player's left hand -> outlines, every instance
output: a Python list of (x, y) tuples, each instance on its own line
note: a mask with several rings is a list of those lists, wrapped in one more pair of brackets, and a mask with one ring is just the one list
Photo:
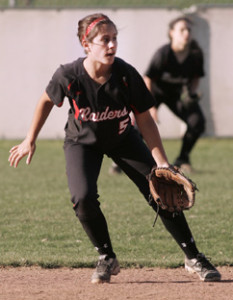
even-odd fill
[(30, 164), (31, 160), (36, 149), (36, 144), (34, 143), (29, 142), (26, 138), (22, 143), (11, 148), (9, 152), (10, 152), (10, 157), (9, 155), (8, 161), (10, 162), (10, 166), (14, 166), (15, 168), (19, 165), (18, 164), (23, 157), (27, 156), (26, 163), (26, 164)]
[(190, 208), (194, 205), (195, 199), (195, 192), (197, 189), (195, 184), (192, 180), (188, 178), (183, 174), (176, 168), (172, 166), (167, 167), (154, 167), (148, 177), (150, 190), (152, 198), (156, 202), (158, 206), (165, 210), (172, 212), (179, 212)]
[(181, 102), (182, 102), (184, 107), (187, 109), (189, 109), (196, 105), (200, 99), (200, 95), (197, 93), (189, 93), (185, 95), (182, 95), (181, 98)]

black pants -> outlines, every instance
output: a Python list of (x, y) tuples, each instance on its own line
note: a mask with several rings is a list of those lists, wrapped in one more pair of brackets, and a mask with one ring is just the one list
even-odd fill
[(205, 130), (205, 118), (201, 109), (198, 103), (197, 102), (193, 103), (193, 105), (187, 108), (183, 103), (179, 100), (170, 101), (168, 102), (164, 100), (163, 102), (165, 103), (174, 114), (186, 123), (187, 127), (187, 129), (182, 139), (182, 144), (180, 152), (178, 159), (189, 162), (189, 157), (192, 150), (196, 142), (201, 135)]
[(104, 152), (91, 146), (74, 143), (70, 141), (65, 143), (64, 147), (66, 160), (66, 170), (71, 197), (77, 216), (82, 219), (88, 219), (98, 215), (99, 208), (97, 184), (97, 180), (99, 175), (104, 155), (105, 154), (113, 159), (136, 185), (147, 200), (149, 195), (149, 187), (146, 177), (150, 172), (151, 168), (155, 165), (154, 161), (149, 150), (144, 143), (136, 130), (132, 130), (130, 134), (115, 148)]
[[(64, 148), (66, 160), (66, 170), (68, 179), (68, 183), (75, 212), (80, 221), (93, 244), (98, 249), (100, 254), (102, 254), (107, 251), (112, 252), (110, 239), (107, 228), (107, 224), (101, 211), (97, 186), (97, 180), (99, 175), (104, 154), (112, 158), (135, 184), (148, 202), (150, 192), (148, 182), (146, 178), (152, 168), (155, 164), (154, 160), (149, 150), (136, 130), (132, 130), (128, 135), (118, 146), (104, 152), (97, 149), (91, 146), (83, 145), (70, 141), (65, 143)], [(187, 223), (183, 214), (175, 217), (170, 213), (160, 209), (160, 216), (165, 226), (182, 248), (182, 243), (187, 245), (191, 241), (193, 242), (192, 236)], [(152, 206), (155, 211), (156, 206), (154, 202)], [(197, 252), (192, 250), (191, 252)]]

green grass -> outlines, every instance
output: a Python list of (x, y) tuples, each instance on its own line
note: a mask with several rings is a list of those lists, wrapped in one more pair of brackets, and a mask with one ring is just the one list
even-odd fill
[[(43, 267), (89, 267), (94, 266), (97, 256), (96, 252), (86, 236), (73, 211), (69, 196), (65, 172), (65, 165), (62, 147), (64, 142), (55, 140), (49, 141), (39, 140), (37, 144), (37, 151), (30, 166), (25, 166), (25, 158), (17, 169), (10, 168), (7, 161), (8, 151), (17, 141), (1, 140), (0, 145), (0, 196), (0, 266), (18, 266), (39, 265)], [(159, 219), (153, 229), (154, 213), (141, 196), (136, 188), (125, 175), (115, 176), (109, 176), (108, 171), (111, 161), (105, 157), (99, 182), (99, 191), (102, 209), (107, 219), (114, 249), (123, 267), (144, 266), (176, 267), (183, 264), (183, 254), (163, 226)], [(185, 212), (199, 249), (211, 258), (216, 265), (233, 265), (233, 252), (232, 248), (233, 232), (233, 221), (232, 214), (233, 208), (232, 193), (233, 179), (232, 175), (233, 165), (232, 155), (233, 151), (233, 139), (205, 139), (199, 141), (192, 155), (192, 160), (197, 171), (191, 178), (197, 183), (199, 190), (196, 203), (192, 209)], [(180, 147), (180, 140), (165, 140), (164, 145), (170, 161), (174, 159)]]

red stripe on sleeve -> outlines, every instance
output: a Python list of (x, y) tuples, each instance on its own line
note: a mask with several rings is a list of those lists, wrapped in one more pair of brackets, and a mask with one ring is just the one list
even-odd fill
[(139, 114), (140, 112), (134, 107), (136, 106), (130, 105), (132, 109), (132, 110), (134, 113), (135, 114)]

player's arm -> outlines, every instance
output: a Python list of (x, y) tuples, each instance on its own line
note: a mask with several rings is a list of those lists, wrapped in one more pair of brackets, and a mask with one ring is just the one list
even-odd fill
[(49, 97), (45, 91), (39, 100), (39, 101), (36, 107), (32, 122), (26, 137), (22, 142), (21, 144), (15, 146), (10, 149), (10, 155), (8, 161), (10, 162), (10, 166), (12, 166), (17, 167), (17, 166), (19, 162), (23, 157), (27, 155), (27, 158), (26, 163), (29, 164), (35, 151), (36, 147), (36, 140), (39, 133), (51, 111), (54, 105), (50, 98)]
[(150, 114), (149, 110), (146, 111), (142, 113), (138, 114), (135, 115), (135, 116), (138, 127), (147, 145), (151, 152), (153, 157), (156, 162), (158, 167), (167, 167), (170, 165), (167, 158), (165, 151), (163, 147), (160, 135), (156, 124), (153, 120)]
[(149, 77), (145, 75), (143, 78), (145, 83), (147, 87), (150, 92), (152, 91), (152, 81)]
[(190, 93), (193, 94), (197, 93), (197, 91), (199, 84), (200, 78), (198, 77), (196, 77), (192, 79), (190, 83)]
[[(154, 122), (159, 123), (158, 116), (158, 111), (156, 107), (154, 105), (152, 108), (151, 106), (150, 112), (151, 116), (154, 121)], [(152, 92), (152, 81), (149, 77), (145, 75), (143, 78), (146, 85), (149, 91)]]

